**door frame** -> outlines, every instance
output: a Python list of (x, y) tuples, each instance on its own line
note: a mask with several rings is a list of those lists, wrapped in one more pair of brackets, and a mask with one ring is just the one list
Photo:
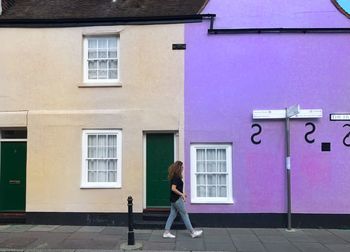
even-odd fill
[(179, 155), (179, 133), (176, 129), (176, 131), (172, 130), (167, 130), (169, 131), (143, 131), (143, 209), (146, 209), (147, 205), (147, 197), (146, 199), (147, 191), (147, 175), (146, 177), (147, 169), (146, 165), (147, 163), (146, 157), (147, 157), (146, 153), (147, 139), (147, 134), (169, 134), (169, 133), (174, 135), (174, 162), (178, 159)]
[[(1, 143), (4, 142), (10, 142), (14, 143), (17, 142), (21, 142), (26, 143), (26, 177), (25, 175), (26, 185), (27, 185), (27, 170), (28, 152), (28, 146), (27, 142), (28, 135), (27, 138), (2, 138), (2, 131), (11, 130), (15, 130), (13, 131), (20, 130), (24, 130), (28, 132), (28, 130), (27, 128), (19, 127), (0, 127), (0, 177), (1, 175)], [(27, 187), (25, 189), (25, 207), (24, 212), (26, 212), (26, 207), (27, 191)]]

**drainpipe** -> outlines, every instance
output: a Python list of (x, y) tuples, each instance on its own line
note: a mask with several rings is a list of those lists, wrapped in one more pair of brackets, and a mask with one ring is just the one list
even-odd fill
[(2, 0), (0, 0), (0, 16), (2, 13)]

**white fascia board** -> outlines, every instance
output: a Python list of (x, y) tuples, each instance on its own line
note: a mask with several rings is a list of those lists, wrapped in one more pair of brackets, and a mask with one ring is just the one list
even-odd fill
[[(283, 110), (253, 110), (253, 119), (285, 119), (286, 117), (286, 110), (282, 109)], [(321, 118), (323, 117), (323, 113), (322, 109), (301, 109), (297, 115), (290, 117), (291, 119), (306, 118)]]

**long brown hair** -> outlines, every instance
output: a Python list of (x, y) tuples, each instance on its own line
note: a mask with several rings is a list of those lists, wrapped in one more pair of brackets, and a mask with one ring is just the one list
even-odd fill
[(168, 169), (168, 179), (170, 180), (176, 177), (183, 179), (182, 172), (183, 166), (183, 162), (179, 161), (177, 161), (170, 165), (170, 167)]

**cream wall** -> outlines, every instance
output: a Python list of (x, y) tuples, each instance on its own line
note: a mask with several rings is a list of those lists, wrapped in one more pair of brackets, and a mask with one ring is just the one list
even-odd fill
[[(184, 51), (172, 51), (172, 43), (184, 43), (184, 26), (180, 24), (172, 25), (130, 26), (70, 28), (34, 29), (0, 28), (0, 127), (23, 126), (28, 127), (26, 211), (53, 212), (127, 212), (126, 200), (129, 195), (134, 196), (134, 210), (138, 212), (142, 211), (144, 202), (144, 174), (143, 135), (145, 131), (170, 131), (179, 132), (179, 159), (183, 159), (183, 109)], [(82, 129), (122, 128), (123, 139), (122, 146), (122, 189), (80, 189), (82, 154)], [(95, 88), (83, 88), (83, 35), (110, 34), (120, 33), (120, 65), (121, 87)]]

